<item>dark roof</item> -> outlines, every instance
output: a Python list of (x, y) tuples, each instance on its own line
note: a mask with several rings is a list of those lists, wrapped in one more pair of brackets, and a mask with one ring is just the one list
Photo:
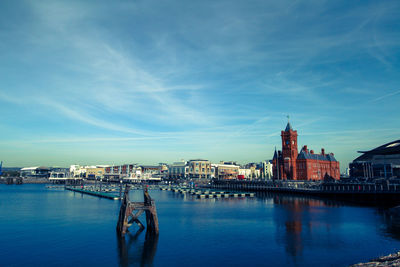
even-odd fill
[(376, 155), (383, 155), (396, 154), (400, 154), (400, 140), (396, 140), (378, 147), (372, 150), (368, 151), (357, 151), (360, 153), (366, 153)]
[(333, 155), (334, 154), (324, 154), (326, 155), (318, 154), (312, 154), (303, 150), (301, 150), (297, 158), (300, 159), (309, 159), (325, 161), (337, 161)]
[(373, 156), (376, 155), (385, 155), (400, 154), (400, 140), (396, 140), (389, 143), (387, 143), (374, 149), (367, 151), (357, 151), (360, 153), (364, 153), (364, 154), (356, 158), (353, 162), (360, 161), (367, 161), (372, 160)]
[(285, 132), (288, 132), (289, 130), (293, 130), (291, 125), (290, 122), (288, 122), (286, 128), (285, 127)]
[(39, 167), (37, 167), (37, 169), (42, 170), (50, 170), (50, 168), (49, 167), (41, 166)]

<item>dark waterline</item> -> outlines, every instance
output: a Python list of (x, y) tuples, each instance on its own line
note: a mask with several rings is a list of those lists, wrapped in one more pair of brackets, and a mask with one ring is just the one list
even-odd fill
[[(117, 238), (115, 229), (120, 202), (62, 190), (49, 190), (43, 185), (30, 185), (12, 186), (0, 185), (0, 266), (85, 266), (89, 265), (106, 266), (150, 265), (161, 266), (345, 266), (390, 253), (400, 249), (400, 235), (398, 229), (388, 219), (384, 209), (369, 207), (352, 206), (331, 200), (323, 200), (305, 197), (270, 194), (255, 198), (198, 200), (168, 191), (150, 191), (152, 197), (156, 200), (160, 227), (160, 237), (146, 236), (145, 232), (135, 234), (136, 228), (123, 240)], [(130, 200), (137, 201), (142, 200), (142, 191), (132, 191)]]

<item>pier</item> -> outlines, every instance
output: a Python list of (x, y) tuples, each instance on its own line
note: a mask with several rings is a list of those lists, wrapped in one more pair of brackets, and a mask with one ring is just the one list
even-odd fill
[(113, 195), (110, 194), (105, 192), (99, 191), (89, 190), (81, 188), (69, 187), (65, 187), (65, 189), (71, 191), (80, 193), (94, 196), (102, 198), (110, 199), (115, 200), (119, 200), (120, 198), (119, 196)]
[(203, 199), (208, 198), (208, 199), (215, 198), (227, 198), (248, 197), (254, 197), (256, 193), (242, 192), (235, 192), (214, 190), (204, 189), (196, 189), (180, 187), (160, 187), (160, 190), (169, 191), (171, 191), (182, 194), (187, 194), (199, 199)]
[(210, 187), (213, 189), (242, 191), (263, 192), (279, 192), (293, 194), (301, 194), (318, 196), (323, 197), (329, 197), (358, 200), (379, 201), (395, 200), (400, 201), (400, 184), (392, 184), (385, 181), (384, 183), (368, 183), (328, 182), (298, 181), (292, 181), (288, 180), (284, 181), (234, 181), (214, 180)]
[(368, 194), (372, 193), (377, 194), (385, 194), (400, 193), (400, 184), (380, 183), (381, 184), (373, 183), (349, 183), (337, 182), (330, 183), (320, 182), (298, 181), (230, 181), (216, 180), (212, 183), (211, 188), (242, 190), (257, 191), (298, 192), (307, 193), (314, 194), (312, 193), (327, 194), (349, 194), (347, 193), (356, 194)]

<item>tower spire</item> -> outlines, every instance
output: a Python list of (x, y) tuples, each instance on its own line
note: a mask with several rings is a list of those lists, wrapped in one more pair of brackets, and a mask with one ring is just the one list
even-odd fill
[(291, 116), (287, 115), (288, 122), (287, 123), (287, 127), (286, 125), (285, 131), (293, 130), (291, 125), (290, 122), (290, 117)]

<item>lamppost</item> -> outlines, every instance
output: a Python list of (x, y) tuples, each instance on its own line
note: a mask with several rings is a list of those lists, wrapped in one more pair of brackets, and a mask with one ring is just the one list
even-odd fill
[(102, 190), (102, 178), (100, 178), (100, 193)]
[(120, 194), (119, 198), (122, 199), (122, 185), (123, 181), (124, 180), (120, 179)]

